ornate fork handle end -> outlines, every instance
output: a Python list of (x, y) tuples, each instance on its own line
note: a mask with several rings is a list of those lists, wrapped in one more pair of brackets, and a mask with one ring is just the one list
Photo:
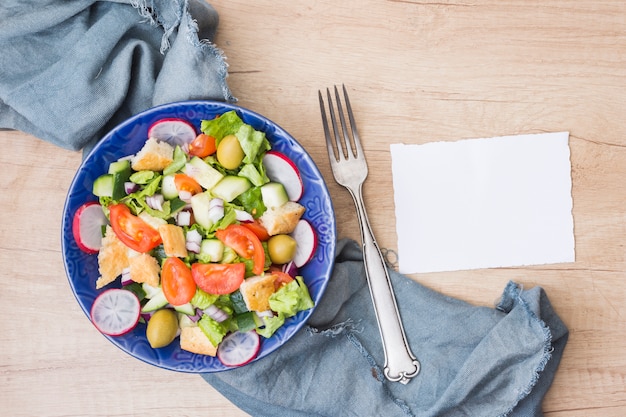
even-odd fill
[(399, 382), (405, 385), (414, 377), (418, 375), (420, 371), (420, 363), (415, 358), (412, 363), (414, 367), (414, 371), (402, 371), (397, 375), (390, 375), (390, 369), (388, 366), (384, 368), (384, 374), (387, 379), (393, 382)]

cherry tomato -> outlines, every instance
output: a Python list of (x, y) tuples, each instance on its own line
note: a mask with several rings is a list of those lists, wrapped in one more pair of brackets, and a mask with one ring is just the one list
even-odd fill
[(276, 278), (274, 282), (274, 286), (277, 291), (281, 286), (282, 286), (287, 284), (292, 281), (293, 281), (293, 277), (292, 277), (288, 274), (284, 272), (283, 272), (277, 268), (270, 268), (270, 272), (268, 272), (276, 277)]
[(196, 290), (196, 284), (192, 276), (191, 270), (187, 266), (181, 259), (174, 257), (168, 257), (163, 264), (161, 272), (161, 285), (163, 293), (170, 304), (177, 306), (185, 304), (191, 300), (195, 294)]
[(114, 205), (109, 206), (111, 227), (119, 239), (128, 247), (138, 252), (144, 253), (149, 251), (160, 244), (162, 240), (159, 232), (143, 220), (131, 213), (129, 208), (124, 203), (119, 203)]
[(185, 191), (189, 192), (193, 195), (197, 194), (203, 191), (202, 187), (196, 180), (189, 176), (185, 174), (176, 174), (174, 177), (174, 181), (176, 188), (179, 192), (181, 191)]
[(241, 263), (231, 264), (210, 263), (206, 264), (198, 263), (194, 263), (191, 267), (191, 272), (193, 279), (199, 288), (210, 294), (221, 295), (229, 294), (238, 289), (241, 284), (244, 280), (245, 270), (245, 264)]
[(265, 241), (269, 240), (270, 236), (265, 227), (257, 220), (253, 221), (255, 222), (251, 222), (241, 223), (241, 225), (247, 228), (253, 232), (262, 242)]
[(238, 224), (231, 224), (226, 228), (216, 230), (216, 237), (226, 245), (233, 249), (240, 256), (244, 258), (253, 260), (253, 273), (259, 275), (263, 272), (265, 261), (265, 254), (260, 240), (250, 229)]
[(216, 146), (216, 142), (215, 138), (206, 134), (202, 133), (197, 136), (189, 145), (188, 153), (192, 156), (197, 156), (203, 158), (210, 155), (214, 154), (217, 150)]

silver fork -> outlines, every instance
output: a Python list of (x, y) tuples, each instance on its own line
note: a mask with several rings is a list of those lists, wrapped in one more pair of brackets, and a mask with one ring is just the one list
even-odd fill
[(354, 201), (359, 220), (366, 275), (382, 341), (385, 359), (384, 374), (388, 380), (405, 384), (420, 372), (420, 364), (410, 350), (401, 321), (391, 282), (379, 247), (371, 229), (362, 197), (362, 185), (368, 174), (368, 168), (356, 127), (346, 88), (343, 85), (343, 93), (352, 136), (351, 142), (338, 90), (335, 85), (334, 89), (336, 106), (341, 126), (341, 132), (339, 131), (330, 90), (326, 90), (328, 102), (328, 110), (331, 121), (333, 134), (331, 135), (326, 114), (326, 110), (322, 93), (318, 91), (323, 125), (330, 163), (335, 180), (349, 191)]

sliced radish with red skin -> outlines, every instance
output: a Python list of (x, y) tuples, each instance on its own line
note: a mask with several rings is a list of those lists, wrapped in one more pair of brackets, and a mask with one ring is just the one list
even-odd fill
[(75, 212), (72, 225), (72, 230), (74, 238), (79, 248), (86, 253), (93, 254), (97, 253), (101, 247), (102, 237), (102, 227), (109, 223), (105, 215), (99, 202), (92, 201), (84, 204)]
[(241, 366), (246, 364), (253, 360), (257, 356), (261, 346), (260, 338), (254, 329), (246, 332), (241, 332), (237, 331), (226, 336), (219, 345), (217, 351), (217, 357), (225, 366)]
[(311, 260), (317, 248), (318, 241), (316, 232), (311, 224), (306, 219), (300, 219), (296, 225), (292, 233), (290, 234), (297, 242), (295, 255), (292, 261), (297, 268), (301, 267)]
[(189, 143), (195, 139), (197, 135), (195, 127), (189, 122), (183, 119), (175, 118), (165, 118), (157, 121), (150, 126), (148, 132), (148, 137), (154, 138), (158, 140), (167, 142), (173, 146), (179, 145), (182, 146)]
[(270, 150), (264, 155), (263, 162), (266, 169), (266, 173), (270, 181), (282, 183), (286, 191), (290, 201), (297, 201), (301, 198), (304, 191), (303, 183), (298, 169), (294, 162), (287, 156), (277, 151)]
[(100, 294), (95, 299), (90, 312), (91, 319), (96, 328), (105, 335), (114, 336), (122, 335), (134, 329), (139, 320), (141, 307), (140, 302), (136, 295), (127, 290), (121, 289), (108, 289)]

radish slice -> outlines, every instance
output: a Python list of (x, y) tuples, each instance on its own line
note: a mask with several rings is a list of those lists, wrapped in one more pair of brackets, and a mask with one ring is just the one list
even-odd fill
[(253, 360), (257, 355), (260, 349), (261, 344), (259, 336), (254, 329), (247, 332), (235, 332), (225, 337), (219, 345), (217, 352), (218, 359), (226, 366), (241, 366), (246, 364)]
[(92, 306), (90, 314), (93, 323), (99, 331), (106, 335), (113, 336), (117, 336), (122, 335), (132, 330), (138, 322), (140, 317), (140, 302), (136, 295), (127, 290), (121, 289), (110, 289), (101, 293), (95, 300)]
[(148, 130), (148, 136), (158, 140), (167, 142), (171, 145), (174, 146), (178, 145), (183, 146), (189, 143), (195, 139), (197, 135), (194, 127), (192, 124), (185, 120), (177, 118), (164, 118), (153, 123)]
[(296, 252), (292, 261), (295, 266), (299, 268), (306, 264), (313, 256), (317, 248), (318, 241), (316, 233), (311, 224), (306, 219), (300, 219), (293, 231), (290, 235), (297, 241)]
[(76, 212), (73, 219), (72, 230), (74, 238), (79, 248), (86, 253), (93, 254), (98, 252), (101, 247), (102, 235), (102, 227), (109, 223), (99, 203), (93, 201), (83, 204)]
[(279, 152), (271, 150), (264, 155), (263, 162), (266, 169), (266, 173), (270, 181), (282, 183), (287, 193), (290, 201), (298, 201), (302, 196), (304, 190), (302, 180), (299, 171), (294, 162), (285, 155)]

